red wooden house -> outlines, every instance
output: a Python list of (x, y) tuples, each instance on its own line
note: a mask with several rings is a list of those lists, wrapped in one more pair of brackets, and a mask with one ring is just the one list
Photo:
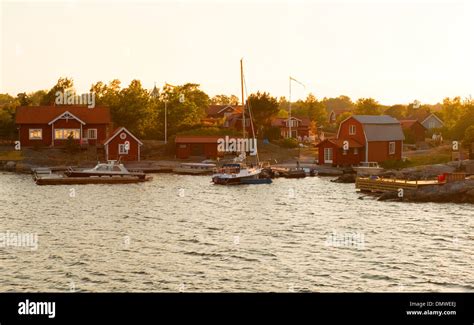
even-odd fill
[(358, 115), (354, 115), (341, 122), (338, 131), (336, 139), (326, 139), (318, 144), (319, 152), (318, 156), (320, 165), (325, 164), (329, 164), (337, 166), (356, 165), (362, 162), (382, 162), (388, 160), (400, 160), (402, 156), (402, 151), (404, 136), (399, 121), (387, 115), (380, 116)]
[(176, 151), (176, 157), (182, 159), (186, 159), (192, 156), (197, 156), (209, 158), (216, 158), (218, 155), (217, 144), (218, 146), (218, 139), (223, 137), (221, 136), (199, 136), (181, 135), (177, 135), (175, 139)]
[(140, 161), (140, 147), (144, 144), (124, 127), (122, 127), (115, 130), (112, 134), (104, 143), (106, 158), (108, 160), (137, 161)]
[(110, 112), (107, 107), (96, 107), (91, 109), (86, 106), (60, 105), (62, 106), (26, 106), (18, 107), (16, 113), (16, 123), (19, 135), (20, 142), (22, 147), (43, 146), (51, 146), (51, 147), (64, 145), (70, 136), (78, 143), (85, 143), (94, 145), (103, 143), (107, 137), (111, 121)]
[[(280, 133), (283, 138), (288, 138), (290, 137), (295, 138), (309, 136), (310, 120), (306, 118), (298, 118), (292, 116), (291, 119), (285, 118), (274, 118), (271, 123), (273, 127), (277, 127), (280, 129)], [(290, 133), (290, 123), (291, 125), (291, 136)]]
[[(202, 124), (208, 126), (219, 126), (223, 128), (230, 128), (235, 130), (242, 131), (243, 129), (242, 105), (210, 105), (206, 110), (206, 118), (202, 119)], [(246, 134), (252, 134), (251, 125), (249, 115), (246, 111), (245, 115), (246, 117), (245, 125), (246, 123)]]
[(412, 120), (400, 120), (401, 126), (405, 136), (406, 140), (406, 142), (412, 142), (412, 143), (424, 141), (426, 136), (426, 132), (427, 130), (418, 120), (414, 119)]

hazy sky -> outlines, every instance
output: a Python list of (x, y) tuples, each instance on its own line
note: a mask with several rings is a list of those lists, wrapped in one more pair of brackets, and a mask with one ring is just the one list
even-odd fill
[(159, 87), (166, 82), (173, 84), (189, 82), (199, 83), (208, 94), (240, 94), (239, 58), (244, 57), (248, 92), (268, 91), (275, 96), (288, 96), (288, 75), (292, 76), (306, 84), (306, 89), (294, 83), (293, 98), (303, 97), (312, 91), (317, 97), (347, 95), (352, 98), (373, 97), (385, 104), (406, 103), (417, 99), (424, 103), (434, 103), (447, 96), (474, 96), (474, 0), (440, 1), (262, 1), (197, 0), (165, 1), (10, 1), (0, 0), (1, 39), (0, 92), (14, 93), (51, 88), (60, 76), (72, 77), (79, 92), (87, 92), (93, 82), (120, 79), (124, 87), (133, 79), (140, 79), (146, 88), (152, 88), (155, 81)]

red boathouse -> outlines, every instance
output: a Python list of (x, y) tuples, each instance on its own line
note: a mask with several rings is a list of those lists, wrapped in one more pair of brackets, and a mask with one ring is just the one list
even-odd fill
[(137, 161), (140, 161), (140, 147), (144, 144), (129, 131), (124, 127), (122, 127), (115, 130), (109, 138), (104, 143), (106, 158), (108, 160)]

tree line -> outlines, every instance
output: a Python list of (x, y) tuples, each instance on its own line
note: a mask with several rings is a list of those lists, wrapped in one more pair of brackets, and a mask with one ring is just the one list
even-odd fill
[[(164, 139), (165, 105), (167, 114), (168, 137), (192, 129), (203, 128), (202, 121), (206, 116), (206, 110), (209, 105), (238, 105), (240, 101), (237, 96), (221, 94), (211, 97), (202, 90), (199, 84), (191, 83), (174, 86), (167, 84), (161, 88), (145, 89), (139, 80), (133, 80), (127, 87), (122, 87), (120, 80), (115, 79), (107, 83), (99, 81), (91, 85), (90, 92), (95, 92), (96, 106), (106, 106), (110, 108), (112, 120), (116, 126), (124, 126), (143, 139)], [(474, 99), (461, 97), (445, 98), (440, 104), (421, 104), (417, 102), (389, 106), (381, 104), (373, 98), (361, 98), (353, 102), (350, 97), (342, 95), (334, 98), (318, 98), (310, 92), (305, 99), (292, 102), (292, 116), (309, 119), (312, 132), (317, 132), (317, 127), (329, 131), (335, 131), (340, 121), (353, 114), (370, 115), (386, 114), (398, 119), (421, 118), (433, 112), (444, 121), (445, 125), (440, 131), (445, 138), (474, 141)], [(72, 78), (60, 78), (50, 90), (41, 90), (29, 93), (22, 92), (14, 96), (7, 94), (0, 94), (0, 137), (14, 139), (16, 135), (16, 128), (14, 123), (16, 107), (21, 106), (54, 105), (57, 91), (70, 91), (75, 93), (74, 84)], [(267, 92), (251, 93), (246, 102), (251, 108), (255, 127), (259, 137), (278, 137), (278, 130), (271, 126), (271, 120), (276, 117), (287, 118), (289, 105), (285, 97), (275, 97)], [(329, 115), (332, 110), (345, 112), (339, 115), (336, 123), (329, 123)]]

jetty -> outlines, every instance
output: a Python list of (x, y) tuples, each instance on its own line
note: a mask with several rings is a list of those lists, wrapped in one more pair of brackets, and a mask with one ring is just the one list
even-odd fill
[(400, 189), (417, 189), (421, 186), (438, 184), (438, 181), (434, 180), (418, 181), (413, 181), (397, 179), (387, 179), (381, 178), (373, 179), (369, 177), (356, 177), (356, 188), (364, 192), (373, 192), (377, 193), (388, 192), (396, 192)]
[(128, 184), (135, 183), (144, 182), (152, 180), (152, 177), (147, 175), (145, 178), (141, 178), (130, 176), (123, 176), (101, 177), (62, 177), (61, 175), (57, 175), (57, 177), (36, 177), (35, 181), (37, 185), (70, 185), (93, 184)]

